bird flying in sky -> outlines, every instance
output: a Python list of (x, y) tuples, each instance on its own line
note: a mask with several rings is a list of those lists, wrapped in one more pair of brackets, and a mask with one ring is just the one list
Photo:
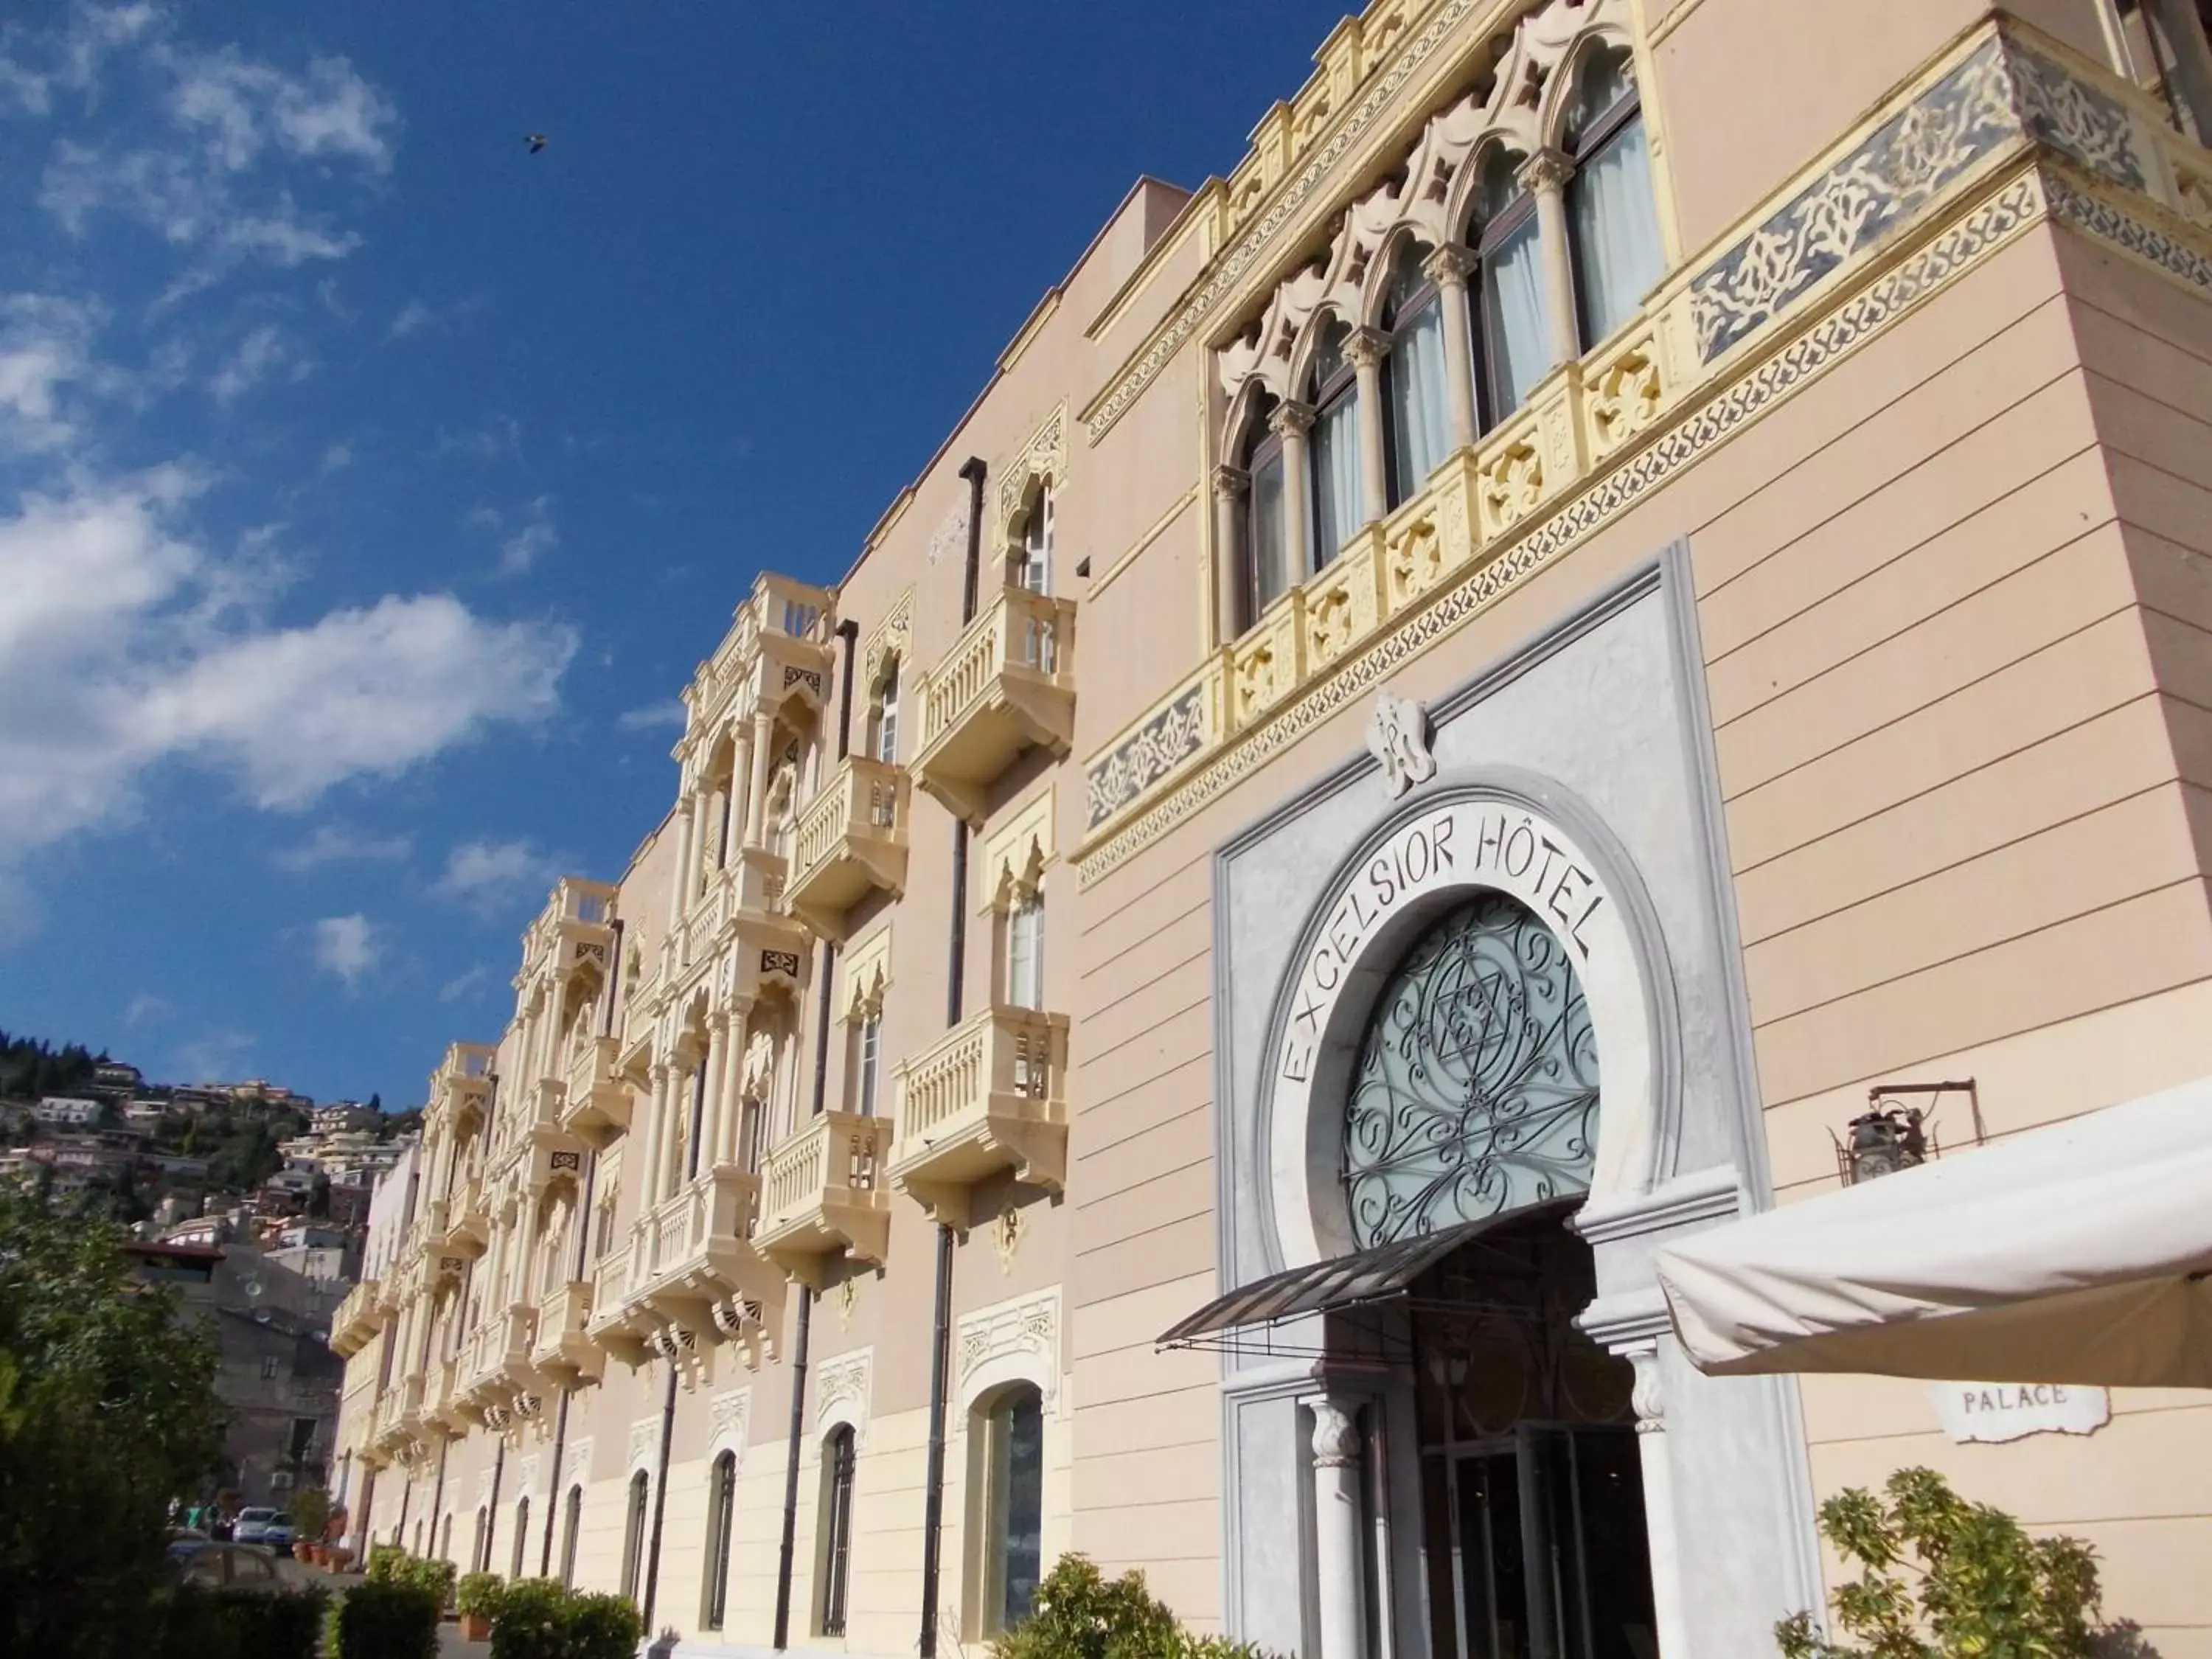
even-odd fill
[(542, 133), (532, 133), (526, 136), (526, 140), (529, 153), (532, 155), (538, 154), (544, 149), (548, 142), (547, 136)]

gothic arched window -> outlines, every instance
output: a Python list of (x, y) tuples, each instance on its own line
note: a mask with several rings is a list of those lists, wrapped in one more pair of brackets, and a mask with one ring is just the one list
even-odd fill
[(1580, 325), (1583, 347), (1593, 346), (1631, 319), (1664, 271), (1665, 262), (1653, 197), (1649, 153), (1631, 53), (1626, 48), (1593, 51), (1579, 67), (1561, 138), (1575, 170), (1565, 186)]
[(1518, 409), (1551, 367), (1549, 326), (1541, 244), (1534, 198), (1519, 174), (1526, 157), (1498, 147), (1486, 159), (1477, 194), (1475, 218), (1469, 239), (1478, 255), (1478, 277), (1471, 286), (1471, 302), (1477, 307), (1477, 354), (1486, 427), (1494, 425)]
[(1451, 447), (1449, 406), (1441, 295), (1422, 264), (1423, 247), (1409, 237), (1401, 240), (1380, 321), (1390, 341), (1383, 368), (1389, 503), (1394, 507), (1419, 490)]
[(1352, 1233), (1359, 1249), (1406, 1239), (1588, 1188), (1598, 1127), (1599, 1085), (1596, 1043), (1580, 984), (1561, 940), (1515, 898), (1487, 890), (1450, 910), (1420, 936), (1386, 981), (1362, 1039), (1346, 1106), (1342, 1175)]
[(1326, 323), (1309, 374), (1309, 404), (1316, 411), (1309, 451), (1311, 532), (1305, 568), (1295, 574), (1300, 582), (1334, 559), (1364, 522), (1357, 376), (1348, 351), (1352, 330), (1341, 320)]

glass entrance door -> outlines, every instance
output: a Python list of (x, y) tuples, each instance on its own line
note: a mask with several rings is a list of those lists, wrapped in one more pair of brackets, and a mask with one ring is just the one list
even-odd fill
[(1638, 1449), (1632, 1428), (1522, 1423), (1505, 1435), (1449, 1453), (1450, 1542), (1460, 1659), (1656, 1659), (1656, 1648)]

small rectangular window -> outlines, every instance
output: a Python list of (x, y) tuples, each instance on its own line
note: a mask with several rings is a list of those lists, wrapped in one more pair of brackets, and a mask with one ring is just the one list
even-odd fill
[(1019, 898), (1009, 915), (1007, 924), (1007, 1001), (1012, 1006), (1040, 1010), (1043, 1006), (1042, 984), (1043, 916), (1042, 892), (1034, 892)]
[(880, 1056), (880, 1015), (872, 1012), (864, 1019), (860, 1028), (857, 1091), (857, 1110), (860, 1115), (871, 1117), (876, 1115)]
[(877, 732), (876, 758), (887, 763), (896, 763), (898, 751), (899, 689), (896, 669), (895, 665), (887, 675), (881, 690)]
[(1050, 592), (1054, 531), (1054, 501), (1050, 489), (1040, 489), (1024, 525), (1019, 578), (1021, 585), (1037, 593)]
[(261, 1363), (261, 1376), (264, 1380), (275, 1380), (279, 1376), (281, 1362), (279, 1357), (272, 1355), (264, 1357)]

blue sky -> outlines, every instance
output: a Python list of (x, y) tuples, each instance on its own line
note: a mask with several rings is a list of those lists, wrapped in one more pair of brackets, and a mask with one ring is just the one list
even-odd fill
[(671, 799), (673, 698), (763, 565), (830, 581), (979, 388), (998, 350), (1141, 173), (1191, 185), (1235, 164), (1259, 115), (1298, 85), (1341, 5), (1242, 0), (1069, 7), (936, 1), (773, 8), (747, 0), (471, 0), (467, 5), (33, 4), (0, 24), (0, 1027), (101, 1043), (172, 1081), (262, 1074), (316, 1095), (411, 1103), (447, 1040), (492, 1036), (510, 1012), (518, 933), (563, 871), (611, 878)]

